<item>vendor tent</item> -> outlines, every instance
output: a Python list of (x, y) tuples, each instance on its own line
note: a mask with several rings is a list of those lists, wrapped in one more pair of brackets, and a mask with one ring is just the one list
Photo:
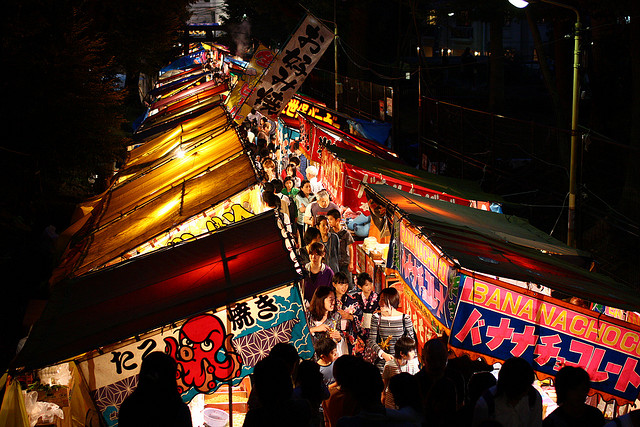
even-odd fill
[(499, 196), (483, 192), (476, 182), (441, 176), (384, 160), (355, 150), (343, 148), (336, 145), (326, 145), (322, 153), (322, 161), (320, 171), (320, 179), (323, 185), (338, 203), (349, 207), (354, 211), (361, 210), (365, 212), (369, 210), (366, 202), (365, 185), (383, 183), (411, 193), (466, 206), (471, 206), (489, 211), (490, 202), (502, 202)]
[[(78, 275), (133, 255), (132, 251), (149, 241), (154, 248), (162, 245), (152, 241), (172, 231), (177, 237), (189, 232), (187, 239), (210, 230), (260, 212), (263, 208), (257, 199), (257, 178), (251, 161), (234, 128), (226, 129), (228, 118), (219, 105), (217, 115), (212, 114), (198, 126), (180, 143), (182, 132), (173, 134), (173, 138), (161, 138), (132, 152), (132, 166), (127, 163), (112, 185), (94, 205), (90, 218), (75, 236), (68, 251), (55, 276)], [(224, 221), (215, 219), (225, 214), (210, 209), (227, 201), (224, 211), (230, 212)], [(188, 220), (194, 222), (199, 215), (204, 215), (194, 228), (201, 228), (199, 232), (190, 227), (179, 227)], [(252, 192), (234, 203), (230, 203), (231, 198), (245, 191)]]
[[(150, 108), (143, 117), (144, 129), (147, 129), (157, 125), (169, 122), (179, 117), (187, 117), (192, 116), (198, 112), (203, 112), (216, 105), (221, 102), (219, 95), (227, 90), (227, 84), (222, 84), (197, 93), (189, 97), (181, 99), (169, 104), (164, 104), (159, 108)], [(134, 130), (141, 130), (142, 123)]]
[(570, 247), (530, 225), (526, 220), (514, 216), (479, 210), (418, 196), (384, 185), (368, 185), (368, 195), (380, 201), (391, 212), (395, 212), (415, 227), (448, 258), (461, 268), (493, 276), (504, 277), (527, 283), (535, 283), (565, 294), (578, 296), (584, 299), (623, 309), (634, 309), (640, 305), (640, 294), (606, 276), (589, 271), (576, 265), (577, 259), (586, 257), (586, 253)]
[(335, 145), (364, 153), (368, 155), (400, 164), (404, 163), (397, 154), (375, 142), (349, 134), (317, 118), (302, 112), (298, 112), (300, 120), (300, 130), (303, 135), (309, 158), (316, 162), (320, 162), (321, 158), (320, 154), (324, 146), (329, 145)]
[(269, 211), (223, 230), (192, 241), (165, 248), (122, 264), (79, 278), (59, 283), (41, 317), (35, 325), (24, 347), (12, 365), (27, 369), (39, 368), (62, 361), (159, 327), (165, 326), (191, 315), (203, 312), (294, 281), (301, 277), (291, 251), (287, 248), (273, 211)]
[(385, 185), (368, 185), (366, 191), (371, 203), (379, 206), (378, 211), (394, 221), (388, 266), (398, 271), (405, 297), (405, 308), (417, 322), (437, 333), (448, 333), (452, 349), (499, 362), (514, 356), (526, 358), (541, 377), (552, 376), (564, 365), (581, 366), (590, 374), (593, 388), (606, 399), (615, 399), (620, 403), (634, 402), (640, 389), (639, 327), (592, 310), (585, 304), (576, 305), (563, 300), (573, 296), (588, 301), (627, 310), (635, 310), (640, 304), (640, 297), (636, 291), (602, 275), (577, 266), (587, 255), (569, 247), (533, 227), (524, 220), (516, 217), (484, 211), (413, 195)]
[(91, 398), (107, 425), (117, 425), (117, 409), (137, 383), (138, 366), (150, 351), (163, 351), (174, 357), (178, 366), (178, 384), (184, 401), (188, 402), (198, 394), (215, 392), (222, 384), (238, 384), (277, 342), (291, 342), (302, 357), (308, 358), (313, 354), (298, 283), (301, 277), (301, 270), (293, 252), (293, 241), (288, 238), (281, 218), (272, 210), (215, 233), (187, 242), (174, 245), (110, 268), (59, 284), (12, 366), (14, 370), (25, 371), (74, 360), (82, 376), (74, 380), (86, 382)]

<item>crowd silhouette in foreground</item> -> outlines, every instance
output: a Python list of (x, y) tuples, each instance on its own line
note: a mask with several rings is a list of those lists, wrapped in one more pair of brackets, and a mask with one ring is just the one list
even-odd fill
[[(599, 410), (584, 403), (590, 387), (589, 376), (584, 369), (576, 367), (563, 367), (555, 377), (558, 407), (543, 420), (542, 397), (533, 386), (534, 372), (528, 362), (521, 358), (512, 358), (505, 361), (496, 379), (489, 370), (478, 371), (467, 377), (470, 371), (463, 366), (473, 362), (467, 358), (464, 364), (462, 360), (450, 359), (445, 341), (441, 338), (434, 338), (424, 345), (420, 370), (415, 373), (398, 371), (387, 377), (373, 364), (351, 354), (344, 354), (336, 358), (335, 343), (327, 337), (317, 342), (318, 363), (311, 359), (300, 361), (292, 344), (278, 343), (269, 355), (256, 365), (253, 375), (253, 389), (244, 426), (460, 426), (554, 426), (605, 426), (605, 418)], [(632, 412), (610, 422), (607, 426), (637, 426), (637, 414)], [(411, 340), (403, 336), (397, 354), (406, 356)], [(456, 367), (449, 366), (448, 360), (455, 360)]]
[[(558, 407), (543, 420), (543, 407), (541, 395), (533, 386), (535, 372), (526, 360), (515, 357), (505, 361), (496, 379), (490, 370), (491, 366), (465, 357), (452, 358), (442, 337), (433, 338), (424, 344), (419, 371), (401, 370), (411, 358), (415, 343), (411, 337), (403, 336), (397, 342), (393, 361), (387, 362), (383, 371), (362, 357), (346, 353), (338, 357), (336, 341), (325, 335), (315, 343), (316, 353), (313, 359), (301, 360), (294, 345), (287, 343), (277, 343), (267, 356), (257, 363), (251, 376), (252, 384), (244, 426), (314, 427), (385, 426), (496, 426), (593, 427), (640, 426), (640, 409), (607, 422), (598, 409), (585, 403), (591, 383), (588, 373), (583, 368), (566, 366), (559, 370), (554, 380)], [(183, 402), (177, 388), (175, 361), (166, 353), (154, 352), (143, 360), (137, 388), (123, 403), (119, 411), (119, 426), (192, 426), (189, 407)]]

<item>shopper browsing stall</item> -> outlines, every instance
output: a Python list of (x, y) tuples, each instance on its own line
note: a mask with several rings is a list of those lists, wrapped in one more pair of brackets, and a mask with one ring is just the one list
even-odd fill
[(369, 338), (367, 344), (379, 355), (375, 365), (382, 371), (386, 362), (392, 360), (395, 349), (395, 345), (399, 338), (406, 335), (415, 340), (415, 334), (412, 322), (409, 315), (398, 311), (399, 301), (399, 296), (398, 292), (395, 288), (391, 287), (382, 290), (380, 294), (380, 313), (373, 314), (371, 321)]

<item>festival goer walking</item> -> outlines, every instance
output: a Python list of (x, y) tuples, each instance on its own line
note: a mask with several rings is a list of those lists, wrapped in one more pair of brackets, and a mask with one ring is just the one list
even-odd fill
[(342, 341), (342, 336), (337, 326), (339, 322), (340, 318), (336, 311), (335, 302), (335, 291), (330, 286), (320, 286), (315, 291), (307, 310), (307, 318), (309, 325), (309, 331), (311, 332), (313, 341), (315, 343), (322, 338), (329, 337), (338, 344)]
[(299, 366), (296, 375), (295, 387), (293, 390), (293, 398), (305, 400), (311, 408), (311, 419), (308, 427), (324, 427), (324, 420), (321, 404), (323, 400), (329, 398), (329, 392), (327, 387), (323, 381), (323, 376), (317, 363), (311, 360), (303, 360)]
[(362, 359), (349, 355), (341, 355), (334, 363), (334, 367), (333, 374), (335, 379), (335, 383), (330, 389), (330, 397), (323, 402), (323, 406), (325, 418), (325, 423), (326, 427), (335, 427), (339, 418), (345, 416), (354, 416), (358, 411), (358, 404), (353, 394), (349, 391), (354, 389), (353, 382), (357, 381), (355, 365), (362, 363)]
[(342, 354), (351, 353), (356, 341), (361, 317), (361, 309), (355, 296), (348, 293), (349, 285), (346, 277), (343, 273), (339, 272), (334, 274), (332, 281), (333, 286), (336, 292), (336, 300), (337, 310), (341, 317), (340, 324), (340, 329), (343, 333), (346, 349), (344, 346)]
[(543, 420), (543, 427), (559, 427), (570, 426), (593, 427), (602, 427), (605, 423), (605, 419), (601, 411), (596, 408), (585, 403), (591, 384), (589, 375), (583, 368), (579, 367), (565, 366), (559, 370), (555, 377), (555, 387), (558, 407), (548, 416)]
[(321, 236), (320, 231), (314, 227), (310, 227), (304, 232), (302, 240), (302, 245), (299, 250), (300, 261), (302, 265), (306, 265), (310, 262), (309, 251), (313, 243), (320, 242)]
[(338, 358), (337, 344), (334, 340), (328, 337), (322, 337), (314, 343), (314, 349), (317, 362), (320, 367), (320, 371), (324, 379), (324, 382), (327, 387), (331, 386), (335, 381), (333, 373), (333, 368), (335, 360)]
[(372, 315), (379, 310), (379, 296), (374, 290), (374, 285), (371, 277), (368, 273), (364, 272), (357, 275), (356, 284), (360, 290), (355, 295), (360, 310), (356, 311), (359, 326), (358, 331), (358, 338), (353, 351), (354, 355), (362, 355), (369, 337)]
[(405, 372), (413, 375), (417, 373), (419, 369), (416, 357), (415, 344), (415, 340), (403, 334), (395, 344), (394, 356), (391, 360), (386, 362), (383, 369), (382, 378), (385, 386), (384, 391), (384, 403), (386, 408), (396, 409), (396, 406), (393, 394), (389, 390), (389, 383), (392, 378), (401, 372)]
[(539, 393), (532, 385), (535, 378), (533, 369), (526, 360), (518, 357), (514, 357), (505, 361), (499, 373), (497, 384), (485, 392), (476, 404), (472, 426), (476, 427), (489, 420), (496, 421), (504, 426), (542, 427), (542, 399)]
[(316, 219), (317, 228), (321, 231), (321, 241), (325, 247), (325, 256), (324, 261), (332, 270), (335, 273), (339, 271), (338, 260), (338, 255), (340, 242), (337, 234), (333, 233), (330, 228), (327, 217), (323, 216), (318, 216)]
[(420, 387), (420, 392), (424, 415), (429, 414), (429, 424), (438, 427), (450, 426), (455, 414), (457, 398), (455, 382), (446, 376), (446, 371), (448, 360), (448, 351), (447, 346), (441, 337), (435, 337), (426, 342), (423, 347), (422, 356), (422, 369), (416, 374)]
[(307, 210), (309, 206), (314, 200), (313, 194), (311, 191), (311, 187), (309, 181), (304, 180), (306, 181), (302, 181), (298, 193), (295, 197), (296, 204), (298, 213), (297, 221), (299, 230), (303, 233), (306, 228), (304, 217)]
[(398, 419), (406, 421), (413, 427), (421, 427), (426, 420), (423, 413), (420, 401), (419, 384), (417, 378), (409, 373), (402, 372), (390, 378), (388, 387), (389, 391), (393, 395), (396, 407), (398, 411)]
[(332, 209), (327, 214), (328, 223), (332, 231), (337, 235), (339, 240), (338, 263), (339, 271), (345, 275), (348, 281), (350, 290), (353, 288), (351, 260), (353, 259), (353, 246), (354, 240), (348, 229), (342, 225), (340, 211), (336, 209)]
[[(305, 267), (309, 274), (304, 280), (304, 297), (306, 301), (310, 301), (318, 287), (323, 286), (330, 286), (334, 273), (327, 265), (322, 262), (325, 252), (324, 246), (321, 242), (311, 243), (309, 251), (310, 262)], [(335, 294), (334, 296), (334, 306), (335, 304)]]
[(305, 211), (304, 222), (310, 226), (317, 226), (317, 217), (323, 215), (321, 216), (326, 216), (329, 211), (333, 209), (339, 209), (335, 203), (330, 201), (330, 197), (328, 192), (324, 189), (317, 192), (316, 197), (316, 201), (310, 204), (308, 208)]
[[(256, 393), (260, 406), (250, 408), (245, 417), (243, 426), (248, 427), (283, 427), (295, 427), (309, 425), (313, 412), (310, 404), (305, 399), (293, 399), (293, 387), (290, 377), (290, 373), (286, 364), (281, 358), (267, 356), (256, 364), (252, 375), (253, 379), (253, 387), (252, 392)], [(140, 425), (149, 425), (144, 423)]]

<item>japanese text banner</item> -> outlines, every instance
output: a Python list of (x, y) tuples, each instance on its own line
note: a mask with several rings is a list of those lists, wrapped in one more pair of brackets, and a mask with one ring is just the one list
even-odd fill
[(266, 116), (273, 118), (280, 113), (314, 67), (333, 40), (334, 36), (330, 29), (313, 16), (308, 15), (286, 45), (278, 54), (276, 58), (258, 84), (248, 100), (247, 104)]
[[(449, 264), (413, 231), (407, 227), (403, 220), (399, 223), (399, 239), (394, 239), (393, 245), (397, 245), (398, 254), (397, 269), (402, 279), (418, 298), (420, 302), (443, 329), (450, 330), (456, 305), (456, 293), (449, 289), (449, 279), (450, 269)], [(389, 250), (396, 250), (394, 247)]]
[(451, 332), (450, 345), (455, 348), (501, 360), (505, 360), (511, 357), (521, 357), (527, 360), (535, 370), (545, 376), (554, 376), (562, 366), (581, 366), (589, 373), (593, 389), (601, 393), (605, 399), (615, 398), (620, 403), (634, 401), (638, 395), (640, 387), (640, 333), (633, 325), (603, 316), (589, 310), (571, 306), (550, 297), (533, 296), (508, 285), (502, 286), (460, 275), (461, 294)]
[(92, 397), (107, 426), (117, 426), (117, 416), (120, 405), (137, 385), (137, 378), (142, 360), (153, 351), (162, 351), (172, 356), (178, 365), (177, 382), (184, 401), (188, 402), (198, 393), (212, 393), (221, 385), (230, 382), (237, 385), (242, 378), (251, 373), (256, 363), (268, 355), (272, 347), (278, 342), (289, 342), (295, 346), (302, 358), (310, 358), (313, 354), (313, 347), (308, 333), (301, 296), (297, 286), (291, 285), (251, 297), (221, 309), (195, 315), (168, 329), (144, 336), (134, 342), (85, 357), (78, 365), (87, 383)]
[(244, 73), (239, 77), (237, 82), (224, 102), (230, 110), (231, 117), (238, 123), (242, 123), (252, 108), (244, 103), (252, 92), (258, 82), (260, 76), (273, 60), (275, 55), (270, 49), (261, 44), (256, 50)]

